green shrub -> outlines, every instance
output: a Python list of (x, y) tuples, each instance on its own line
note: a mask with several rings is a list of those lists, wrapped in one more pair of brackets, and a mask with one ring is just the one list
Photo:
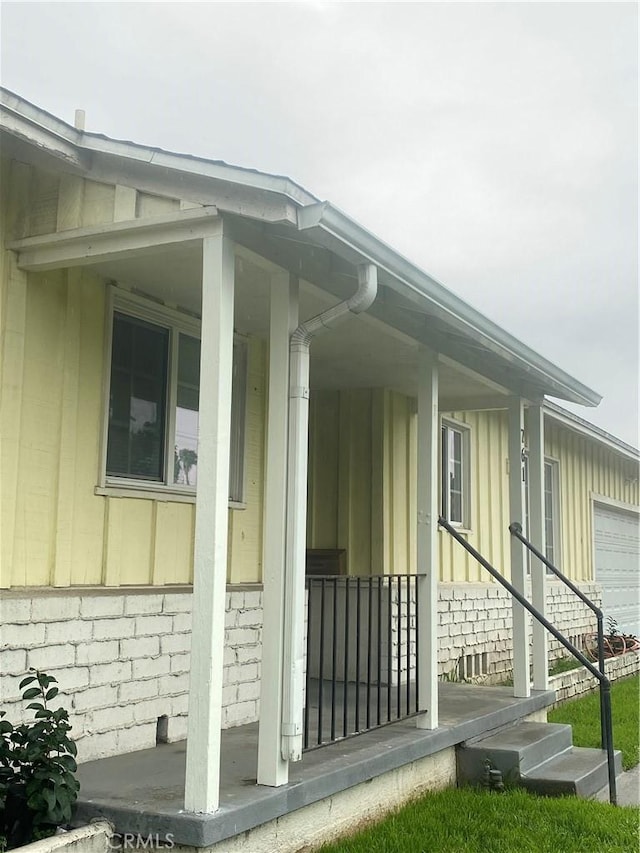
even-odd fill
[(31, 670), (34, 674), (26, 676), (20, 683), (24, 701), (31, 701), (27, 708), (35, 713), (31, 722), (14, 725), (4, 718), (5, 712), (0, 712), (0, 850), (12, 849), (37, 839), (53, 835), (58, 825), (69, 823), (80, 786), (74, 775), (77, 768), (75, 743), (69, 737), (70, 726), (67, 712), (63, 707), (53, 711), (47, 705), (58, 695), (57, 680), (43, 672)]

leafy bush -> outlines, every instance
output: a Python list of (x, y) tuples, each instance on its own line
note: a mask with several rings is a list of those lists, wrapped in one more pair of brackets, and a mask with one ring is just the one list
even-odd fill
[(65, 708), (51, 709), (47, 705), (58, 695), (57, 680), (45, 673), (32, 669), (33, 675), (28, 675), (20, 683), (24, 701), (31, 701), (27, 708), (34, 712), (34, 721), (15, 725), (3, 718), (6, 712), (0, 712), (0, 851), (17, 847), (37, 839), (53, 835), (57, 827), (70, 821), (80, 786), (74, 775), (77, 768), (75, 757), (77, 750), (68, 733), (71, 729)]

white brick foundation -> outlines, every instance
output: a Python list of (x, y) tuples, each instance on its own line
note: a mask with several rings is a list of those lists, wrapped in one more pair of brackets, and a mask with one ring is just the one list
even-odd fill
[[(186, 737), (188, 707), (191, 594), (183, 590), (152, 592), (142, 589), (128, 592), (99, 590), (5, 594), (0, 603), (1, 634), (0, 669), (0, 695), (9, 719), (17, 722), (24, 715), (18, 684), (30, 666), (43, 669), (58, 677), (62, 703), (69, 711), (81, 761), (155, 746), (157, 732), (170, 742)], [(512, 667), (511, 600), (507, 593), (493, 583), (439, 586), (439, 671), (455, 679), (499, 681), (510, 675)], [(260, 586), (230, 587), (226, 597), (223, 704), (223, 727), (227, 728), (258, 720), (259, 706), (262, 620), (262, 592)], [(415, 625), (414, 584), (409, 601), (404, 583), (400, 608), (395, 584), (391, 595), (391, 676), (393, 684), (415, 671), (415, 645), (410, 636), (407, 649), (407, 618), (413, 633)], [(558, 582), (549, 581), (549, 618), (581, 649), (583, 635), (595, 630), (594, 615)], [(598, 604), (600, 596), (594, 584), (582, 587)], [(387, 672), (387, 637), (382, 645), (382, 672)], [(564, 655), (564, 649), (552, 641), (550, 658)], [(579, 674), (567, 673), (570, 691)]]
[[(187, 592), (78, 592), (48, 594), (44, 591), (25, 597), (6, 595), (0, 603), (1, 638), (0, 665), (0, 689), (2, 708), (13, 723), (28, 715), (20, 698), (19, 684), (29, 667), (42, 668), (59, 680), (60, 702), (69, 711), (80, 762), (154, 746), (160, 717), (167, 717), (163, 735), (170, 742), (186, 737), (188, 704), (191, 612), (191, 594)], [(229, 727), (257, 720), (258, 711), (262, 621), (262, 593), (259, 587), (230, 588), (226, 597), (223, 708), (223, 727)]]
[[(440, 673), (453, 679), (479, 679), (496, 682), (511, 676), (513, 655), (512, 634), (512, 607), (510, 594), (495, 583), (481, 584), (444, 584), (439, 586), (439, 641), (438, 660)], [(595, 614), (558, 580), (549, 580), (547, 585), (548, 619), (579, 649), (583, 648), (585, 635), (596, 630)], [(582, 584), (581, 589), (596, 605), (600, 605), (601, 595), (595, 584)], [(568, 654), (556, 640), (549, 638), (550, 661)]]
[[(554, 707), (568, 699), (574, 698), (597, 687), (598, 682), (585, 668), (581, 667), (552, 676), (550, 680), (551, 689), (555, 690), (557, 700)], [(605, 661), (605, 669), (607, 677), (612, 681), (640, 673), (640, 654), (636, 652), (628, 652), (627, 654), (609, 659)]]

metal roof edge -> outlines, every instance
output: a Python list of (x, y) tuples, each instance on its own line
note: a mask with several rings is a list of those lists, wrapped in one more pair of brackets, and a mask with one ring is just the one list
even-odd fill
[(577, 432), (596, 440), (636, 462), (640, 462), (640, 450), (618, 438), (612, 434), (567, 410), (546, 398), (543, 404), (543, 412), (553, 420), (564, 425)]
[[(283, 195), (300, 205), (315, 204), (318, 198), (286, 176), (276, 175), (245, 167), (229, 164), (223, 161), (174, 152), (129, 141), (114, 139), (103, 134), (78, 130), (71, 125), (7, 89), (0, 86), (0, 106), (28, 124), (49, 133), (55, 138), (82, 150), (93, 154), (114, 156), (185, 172), (195, 173), (199, 175)], [(21, 135), (27, 139), (27, 133)]]
[(48, 130), (51, 134), (68, 142), (78, 145), (82, 136), (82, 132), (51, 113), (35, 105), (19, 95), (4, 87), (0, 86), (0, 105), (29, 122), (36, 124), (42, 128)]

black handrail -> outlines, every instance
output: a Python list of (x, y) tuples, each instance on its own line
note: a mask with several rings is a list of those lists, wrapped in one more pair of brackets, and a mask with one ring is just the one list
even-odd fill
[[(509, 527), (509, 531), (581, 600), (596, 614), (597, 624), (598, 664), (601, 673), (606, 677), (604, 649), (604, 620), (603, 611), (591, 600), (567, 577), (540, 552), (522, 533), (522, 525), (518, 522), (513, 522)], [(601, 748), (606, 749), (606, 738), (604, 728), (604, 714), (602, 694), (600, 692)]]
[(611, 688), (610, 681), (550, 622), (508, 581), (474, 548), (459, 533), (445, 518), (439, 516), (438, 523), (444, 529), (494, 577), (510, 594), (514, 598), (568, 650), (599, 681), (602, 698), (602, 707), (604, 714), (604, 726), (608, 767), (609, 789), (609, 797), (612, 804), (617, 806), (617, 799), (615, 765), (613, 746), (611, 707)]

